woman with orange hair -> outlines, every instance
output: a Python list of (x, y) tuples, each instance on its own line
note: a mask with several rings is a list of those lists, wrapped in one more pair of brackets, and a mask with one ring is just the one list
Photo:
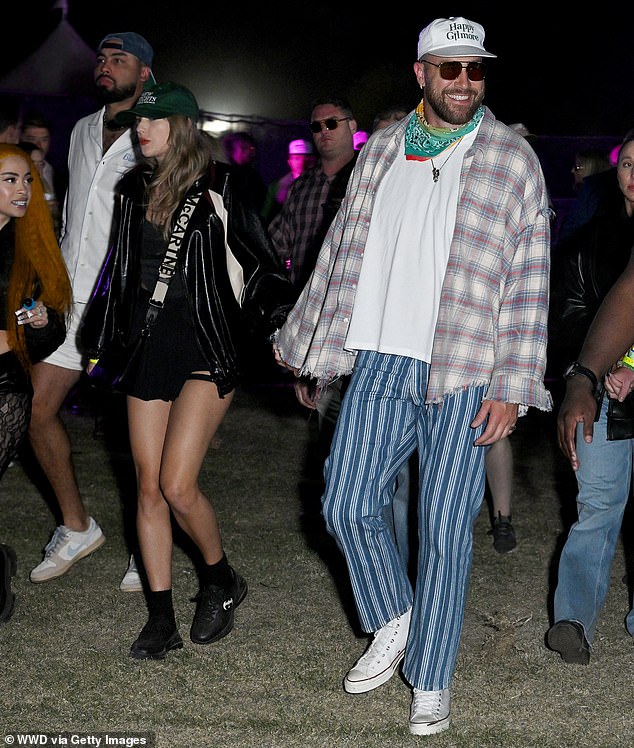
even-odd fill
[[(65, 338), (65, 319), (71, 303), (70, 283), (54, 232), (51, 218), (37, 170), (26, 152), (14, 145), (0, 144), (0, 478), (6, 469), (27, 432), (30, 417), (32, 392), (30, 377), (31, 365), (56, 349)], [(14, 550), (0, 544), (0, 622), (9, 618), (13, 611), (15, 596), (11, 589), (11, 576), (15, 573), (16, 561)]]

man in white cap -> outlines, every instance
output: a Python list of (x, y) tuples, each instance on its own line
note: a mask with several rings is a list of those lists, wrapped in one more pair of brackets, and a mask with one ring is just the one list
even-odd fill
[(267, 225), (278, 213), (285, 201), (291, 184), (305, 171), (315, 165), (315, 156), (312, 142), (304, 139), (294, 139), (288, 143), (287, 163), (290, 171), (269, 185), (261, 214)]
[[(55, 353), (32, 368), (34, 395), (29, 435), (32, 448), (55, 494), (62, 520), (46, 547), (43, 560), (31, 571), (30, 580), (35, 583), (50, 581), (67, 573), (77, 561), (89, 555), (103, 545), (105, 537), (98, 523), (89, 514), (81, 498), (72, 460), (70, 439), (60, 415), (60, 410), (68, 394), (78, 381), (86, 363), (77, 345), (78, 329), (107, 251), (114, 205), (114, 188), (123, 174), (135, 164), (137, 159), (129, 128), (114, 121), (116, 114), (133, 106), (148, 81), (153, 81), (152, 71), (153, 50), (145, 38), (134, 32), (119, 32), (105, 35), (98, 47), (94, 76), (97, 96), (103, 103), (102, 108), (78, 121), (72, 130), (68, 157), (69, 183), (64, 203), (60, 244), (72, 283), (74, 303), (72, 316), (65, 341)], [(122, 586), (123, 591), (142, 590), (141, 583), (132, 560)]]
[[(403, 662), (403, 676), (413, 689), (408, 728), (415, 735), (435, 734), (449, 727), (452, 679), (458, 650), (472, 557), (472, 530), (484, 496), (485, 449), (514, 430), (518, 415), (530, 406), (549, 411), (553, 404), (544, 384), (548, 298), (550, 225), (546, 187), (538, 159), (526, 140), (497, 120), (484, 104), (487, 51), (482, 26), (464, 18), (439, 18), (421, 30), (414, 72), (424, 96), (416, 110), (394, 125), (374, 133), (360, 151), (344, 200), (324, 241), (313, 274), (283, 327), (276, 333), (275, 356), (298, 375), (316, 378), (319, 392), (333, 379), (351, 373), (325, 469), (324, 519), (346, 559), (362, 629), (375, 634), (367, 650), (344, 677), (344, 690), (354, 694), (367, 692), (387, 682)], [(416, 449), (419, 458), (418, 515), (420, 544), (416, 583), (412, 586), (384, 518), (384, 507), (392, 505), (395, 476)]]

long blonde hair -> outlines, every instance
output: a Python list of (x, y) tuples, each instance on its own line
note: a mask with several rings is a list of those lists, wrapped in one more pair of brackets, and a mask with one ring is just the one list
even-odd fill
[(173, 217), (188, 190), (195, 181), (207, 172), (212, 156), (209, 138), (202, 133), (190, 119), (182, 115), (172, 115), (167, 118), (170, 125), (169, 143), (171, 147), (159, 165), (155, 159), (146, 159), (149, 165), (155, 167), (146, 189), (146, 196), (154, 222), (161, 227), (164, 238), (169, 239)]
[(65, 320), (70, 312), (72, 300), (71, 286), (68, 275), (54, 231), (51, 215), (46, 201), (38, 171), (27, 153), (15, 145), (0, 144), (0, 165), (6, 157), (16, 156), (26, 160), (33, 178), (31, 199), (24, 217), (15, 219), (15, 241), (14, 256), (9, 278), (6, 315), (8, 343), (27, 372), (31, 366), (27, 350), (24, 329), (15, 322), (14, 311), (20, 307), (24, 298), (32, 296), (39, 290), (38, 298), (48, 307), (53, 309)]

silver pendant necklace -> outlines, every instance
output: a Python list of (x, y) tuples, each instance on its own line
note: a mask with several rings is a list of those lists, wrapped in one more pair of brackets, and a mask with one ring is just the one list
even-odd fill
[(432, 166), (432, 176), (434, 183), (437, 183), (439, 179), (441, 170), (446, 164), (453, 154), (457, 149), (456, 147), (462, 138), (458, 140), (449, 147), (451, 151), (442, 164), (438, 168), (434, 163), (433, 158), (430, 157), (430, 161)]

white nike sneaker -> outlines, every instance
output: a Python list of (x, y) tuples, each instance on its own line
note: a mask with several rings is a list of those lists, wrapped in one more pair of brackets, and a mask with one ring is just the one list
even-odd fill
[(76, 562), (92, 553), (103, 545), (106, 539), (101, 529), (94, 519), (90, 516), (88, 529), (84, 531), (74, 531), (63, 525), (56, 528), (50, 541), (45, 547), (43, 561), (30, 572), (30, 580), (35, 583), (39, 583), (55, 579), (67, 573)]
[(392, 620), (376, 632), (372, 641), (366, 651), (344, 678), (344, 690), (349, 693), (364, 693), (374, 689), (388, 681), (397, 669), (404, 656), (410, 622), (411, 612), (411, 607), (406, 612)]
[(143, 587), (142, 583), (134, 555), (131, 553), (128, 567), (119, 585), (119, 590), (123, 592), (143, 592)]

